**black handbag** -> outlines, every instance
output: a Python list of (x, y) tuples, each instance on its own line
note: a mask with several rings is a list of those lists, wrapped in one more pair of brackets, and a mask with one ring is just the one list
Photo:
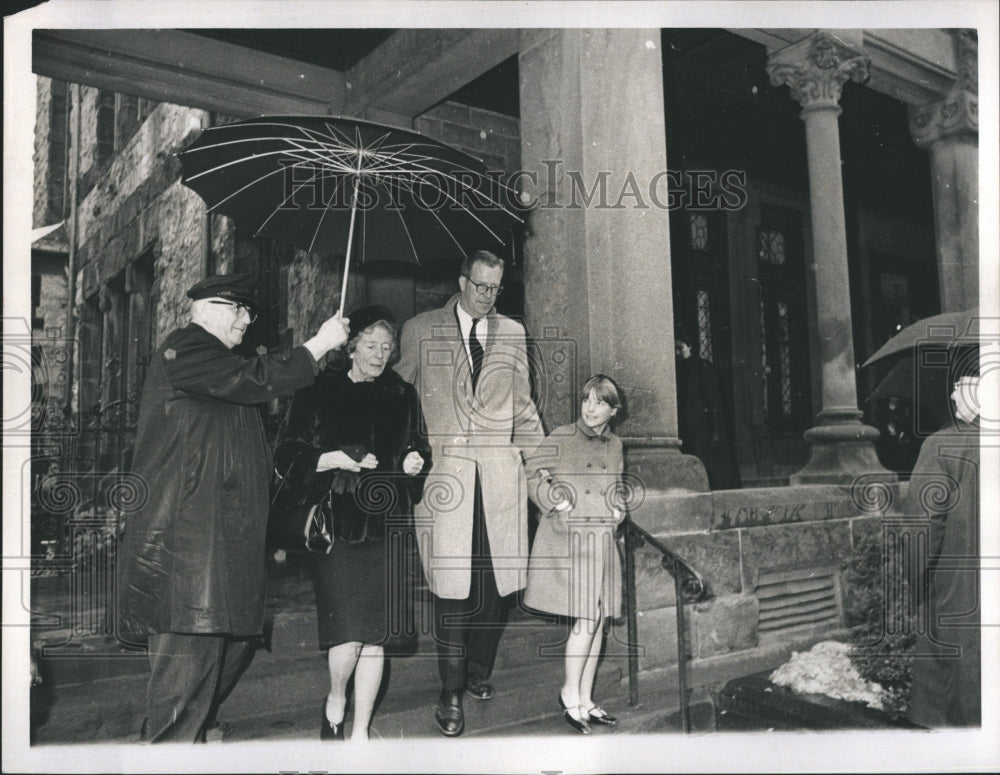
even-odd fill
[(267, 543), (271, 549), (282, 549), (288, 551), (304, 551), (317, 554), (330, 554), (334, 541), (332, 504), (328, 491), (318, 503), (297, 503), (287, 492), (283, 498), (284, 487), (291, 469), (283, 475), (276, 469), (275, 474), (278, 483), (271, 501), (268, 520)]

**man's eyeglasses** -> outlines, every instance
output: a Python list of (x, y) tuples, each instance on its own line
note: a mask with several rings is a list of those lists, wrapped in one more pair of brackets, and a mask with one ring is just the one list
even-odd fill
[(488, 296), (493, 295), (498, 296), (503, 291), (504, 287), (503, 285), (492, 285), (485, 283), (480, 283), (473, 281), (466, 275), (467, 282), (473, 285), (477, 293), (484, 296)]
[(241, 312), (246, 312), (249, 318), (249, 322), (252, 323), (259, 317), (253, 312), (251, 308), (243, 304), (219, 300), (210, 300), (209, 303), (216, 305), (220, 305), (227, 306), (233, 309), (237, 317), (239, 316)]

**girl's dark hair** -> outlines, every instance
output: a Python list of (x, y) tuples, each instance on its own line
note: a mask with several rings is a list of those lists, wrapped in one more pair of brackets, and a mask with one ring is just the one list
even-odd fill
[(587, 380), (582, 391), (583, 398), (588, 397), (592, 389), (596, 397), (614, 408), (619, 409), (616, 419), (621, 419), (624, 407), (624, 396), (620, 388), (614, 380), (603, 374), (596, 374)]

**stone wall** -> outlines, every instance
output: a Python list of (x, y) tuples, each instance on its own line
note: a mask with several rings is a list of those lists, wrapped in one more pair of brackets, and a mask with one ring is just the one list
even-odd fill
[(34, 172), (33, 185), (33, 216), (32, 227), (36, 228), (47, 225), (52, 221), (48, 208), (49, 146), (51, 128), (50, 123), (50, 109), (52, 98), (52, 80), (44, 77), (36, 77), (36, 116), (33, 159)]
[[(790, 626), (761, 630), (761, 579), (802, 579), (805, 584), (817, 578), (832, 576), (835, 604), (840, 609), (847, 592), (840, 572), (864, 537), (879, 529), (884, 512), (857, 500), (851, 487), (804, 486), (688, 494), (648, 490), (630, 514), (633, 521), (658, 539), (704, 577), (711, 595), (705, 601), (686, 606), (687, 644), (695, 670), (700, 661), (726, 659), (760, 668), (763, 651), (787, 644), (815, 641), (842, 632), (847, 623), (842, 614), (812, 624), (806, 614), (800, 623), (790, 620)], [(674, 579), (661, 567), (659, 553), (646, 545), (635, 552), (640, 670), (667, 668), (677, 663)], [(623, 643), (628, 642), (623, 625), (616, 628), (615, 637)]]
[(502, 170), (509, 174), (520, 168), (520, 132), (518, 119), (493, 112), (452, 102), (445, 102), (424, 113), (415, 120), (415, 128), (421, 133), (466, 152), (482, 160), (489, 170)]
[(316, 332), (323, 321), (336, 312), (339, 305), (341, 282), (340, 262), (334, 261), (328, 256), (296, 251), (296, 259), (284, 269), (282, 283), (282, 291), (287, 303), (286, 328), (291, 331), (292, 344), (299, 344)]
[(81, 180), (94, 181), (79, 203), (78, 267), (77, 304), (89, 298), (136, 259), (151, 254), (154, 262), (153, 294), (157, 301), (154, 329), (154, 346), (172, 329), (186, 320), (188, 311), (185, 290), (203, 274), (203, 231), (206, 227), (205, 206), (199, 196), (180, 183), (180, 166), (174, 155), (191, 141), (205, 120), (204, 111), (164, 103), (157, 106), (150, 116), (109, 162), (96, 167), (96, 89), (84, 88), (82, 98)]
[(44, 402), (51, 422), (63, 408), (68, 398), (67, 381), (68, 345), (66, 338), (66, 309), (68, 302), (67, 280), (65, 274), (42, 274), (40, 280), (39, 305), (33, 309), (32, 333), (32, 343), (37, 347), (34, 377), (37, 383), (33, 386), (34, 398)]
[(84, 86), (80, 88), (80, 106), (81, 140), (79, 150), (79, 168), (81, 175), (86, 175), (89, 171), (97, 169), (97, 120), (99, 89)]
[[(34, 398), (45, 401), (50, 416), (61, 408), (66, 398), (66, 376), (67, 350), (65, 336), (67, 297), (67, 277), (61, 268), (65, 258), (65, 229), (48, 234), (43, 245), (33, 245), (33, 264), (38, 260), (40, 265), (32, 265), (32, 283), (39, 282), (38, 304), (31, 309), (32, 342), (36, 347), (34, 369)], [(49, 201), (50, 177), (60, 172), (50, 167), (52, 79), (37, 77), (36, 82), (36, 106), (33, 162), (34, 166), (32, 228), (54, 225), (63, 218), (63, 213), (52, 208)], [(41, 248), (42, 254), (35, 253), (35, 248)]]

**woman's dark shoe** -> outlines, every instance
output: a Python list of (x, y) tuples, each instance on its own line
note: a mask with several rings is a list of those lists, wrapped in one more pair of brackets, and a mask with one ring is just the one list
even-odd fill
[(326, 704), (324, 700), (321, 710), (321, 720), (320, 739), (326, 741), (344, 741), (344, 726), (343, 721), (335, 724), (328, 720), (326, 714)]
[(563, 711), (563, 717), (566, 723), (576, 731), (582, 734), (587, 735), (591, 734), (592, 732), (587, 721), (574, 718), (569, 709), (564, 702), (560, 693), (558, 698), (559, 704)]
[(610, 715), (601, 707), (594, 705), (584, 711), (590, 722), (608, 726), (613, 726), (618, 723), (618, 719)]

